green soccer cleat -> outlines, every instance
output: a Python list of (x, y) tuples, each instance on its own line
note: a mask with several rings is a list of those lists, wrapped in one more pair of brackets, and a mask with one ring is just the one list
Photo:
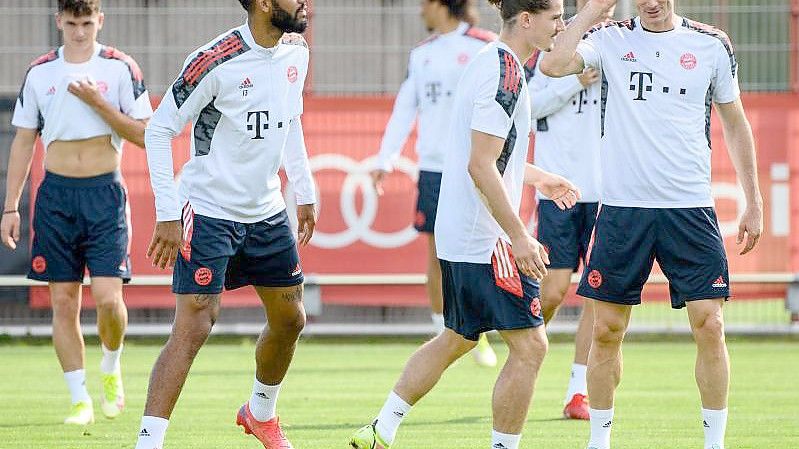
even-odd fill
[(111, 374), (101, 374), (103, 389), (101, 401), (101, 408), (103, 413), (106, 418), (111, 419), (115, 418), (120, 415), (124, 408), (125, 400), (121, 372)]
[(361, 428), (352, 435), (350, 442), (350, 446), (354, 449), (389, 449), (389, 445), (383, 441), (381, 437), (378, 435), (375, 427), (377, 420), (372, 423)]
[(94, 415), (92, 403), (89, 401), (81, 401), (72, 405), (70, 409), (70, 413), (64, 421), (64, 424), (75, 425), (86, 425), (94, 423)]

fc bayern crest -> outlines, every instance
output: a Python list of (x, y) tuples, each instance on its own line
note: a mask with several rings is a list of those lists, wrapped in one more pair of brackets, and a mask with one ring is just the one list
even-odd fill
[(696, 67), (697, 63), (697, 59), (693, 54), (689, 52), (682, 55), (680, 59), (680, 63), (683, 68), (687, 70), (692, 70)]

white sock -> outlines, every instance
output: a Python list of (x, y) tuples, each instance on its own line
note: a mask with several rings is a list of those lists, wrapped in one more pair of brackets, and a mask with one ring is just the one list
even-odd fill
[(383, 407), (377, 417), (376, 430), (380, 437), (389, 445), (393, 443), (398, 429), (402, 421), (410, 410), (412, 406), (408, 404), (393, 391), (391, 391)]
[(727, 408), (720, 410), (711, 410), (702, 408), (703, 425), (705, 436), (705, 449), (724, 449), (724, 440), (728, 414), (728, 410)]
[(575, 394), (587, 395), (587, 385), (586, 378), (587, 366), (581, 364), (573, 363), (571, 371), (571, 375), (565, 401), (567, 404)]
[(521, 435), (508, 434), (497, 432), (496, 430), (492, 430), (492, 442), (491, 449), (517, 449), (520, 443)]
[(111, 350), (101, 343), (101, 347), (103, 355), (100, 364), (101, 372), (107, 374), (114, 374), (120, 372), (120, 359), (123, 347), (122, 343), (117, 350)]
[(590, 423), (590, 438), (588, 446), (591, 449), (610, 449), (610, 439), (614, 410), (613, 408), (606, 410), (597, 410), (589, 407)]
[(445, 330), (444, 318), (443, 314), (432, 313), (431, 316), (433, 322), (434, 328), (436, 335), (440, 335)]
[(160, 417), (146, 416), (142, 416), (140, 431), (135, 449), (162, 449), (165, 437), (165, 433), (167, 429), (169, 422), (168, 420)]
[(252, 395), (249, 401), (249, 405), (250, 411), (257, 421), (263, 422), (268, 421), (276, 416), (276, 405), (279, 392), (281, 385), (267, 385), (260, 382), (256, 378), (254, 382)]
[(70, 391), (72, 404), (83, 401), (92, 402), (86, 387), (86, 378), (84, 369), (77, 370), (64, 373), (64, 378)]

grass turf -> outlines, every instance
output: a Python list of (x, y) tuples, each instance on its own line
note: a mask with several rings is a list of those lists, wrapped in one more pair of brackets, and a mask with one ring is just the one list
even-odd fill
[[(60, 425), (70, 400), (51, 346), (0, 345), (0, 375), (5, 380), (0, 386), (0, 447), (7, 449), (36, 448), (134, 448), (150, 369), (160, 347), (130, 343), (122, 359), (129, 406), (121, 417), (110, 422), (99, 415), (99, 347), (87, 348), (88, 383), (96, 405), (97, 423), (84, 429)], [(350, 433), (373, 418), (417, 342), (382, 340), (369, 344), (347, 340), (303, 340), (280, 396), (279, 411), (287, 433), (296, 448), (346, 448)], [(687, 342), (655, 343), (630, 342), (624, 349), (625, 367), (624, 379), (618, 392), (613, 437), (614, 448), (701, 448), (703, 442), (698, 395), (693, 378), (694, 346)], [(733, 366), (727, 446), (731, 449), (799, 448), (799, 381), (799, 344), (787, 341), (754, 342), (748, 339), (729, 343)], [(249, 396), (254, 365), (252, 341), (244, 339), (241, 344), (209, 344), (199, 354), (171, 421), (166, 448), (262, 448), (254, 438), (244, 435), (234, 424), (236, 410)], [(414, 408), (404, 423), (393, 448), (485, 448), (489, 446), (491, 388), (499, 369), (478, 368), (466, 357), (447, 371), (438, 386)], [(521, 448), (584, 449), (588, 430), (587, 423), (559, 419), (573, 350), (570, 344), (553, 344), (540, 377)], [(504, 346), (497, 343), (501, 361), (505, 358)]]

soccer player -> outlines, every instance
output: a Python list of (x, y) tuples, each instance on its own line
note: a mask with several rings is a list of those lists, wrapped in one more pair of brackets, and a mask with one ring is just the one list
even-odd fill
[(710, 113), (712, 103), (719, 114), (728, 150), (747, 200), (740, 222), (737, 243), (746, 242), (740, 254), (748, 253), (756, 245), (762, 229), (762, 199), (758, 188), (754, 139), (740, 100), (736, 59), (730, 39), (720, 30), (676, 15), (673, 0), (636, 0), (639, 16), (630, 20), (594, 26), (615, 0), (591, 0), (557, 41), (554, 50), (541, 61), (542, 72), (553, 77), (579, 73), (589, 66), (601, 70), (607, 82), (602, 145), (602, 206), (595, 228), (595, 242), (577, 293), (595, 300), (595, 323), (588, 367), (588, 388), (591, 401), (591, 432), (589, 448), (609, 449), (615, 391), (621, 376), (621, 345), (633, 306), (641, 302), (641, 290), (656, 259), (669, 282), (673, 308), (686, 308), (697, 347), (695, 374), (701, 397), (705, 448), (724, 449), (729, 379), (729, 362), (724, 336), (722, 305), (729, 296), (728, 265), (711, 193)]
[[(146, 133), (147, 155), (156, 204), (157, 223), (148, 253), (157, 267), (174, 266), (173, 291), (177, 297), (175, 322), (170, 336), (153, 369), (136, 449), (162, 449), (167, 425), (192, 363), (218, 316), (222, 290), (252, 285), (263, 303), (268, 324), (257, 342), (255, 354), (256, 368), (252, 397), (240, 408), (235, 422), (269, 449), (288, 449), (292, 447), (281, 430), (276, 412), (278, 395), (306, 320), (302, 300), (304, 279), (296, 245), (309, 242), (315, 226), (315, 188), (309, 167), (300, 118), (303, 111), (302, 92), (308, 70), (309, 50), (301, 34), (307, 26), (306, 0), (239, 0), (248, 14), (248, 22), (221, 35), (188, 56), (181, 72), (156, 111)], [(192, 124), (191, 158), (183, 168), (178, 191), (174, 185), (171, 142), (190, 120)], [(282, 196), (278, 171), (282, 162), (296, 194), (299, 234), (295, 242)]]
[(46, 173), (36, 197), (33, 222), (32, 260), (28, 278), (48, 282), (53, 315), (53, 343), (71, 395), (72, 405), (65, 424), (86, 425), (94, 421), (93, 403), (87, 390), (84, 366), (84, 343), (80, 328), (81, 286), (87, 267), (91, 277), (92, 296), (96, 304), (98, 333), (102, 344), (101, 377), (102, 383), (101, 408), (106, 418), (114, 418), (123, 411), (124, 399), (120, 361), (128, 315), (122, 295), (122, 283), (130, 279), (128, 205), (126, 191), (119, 171), (123, 138), (143, 148), (145, 122), (153, 113), (140, 69), (132, 58), (118, 50), (98, 43), (96, 37), (105, 22), (100, 0), (58, 0), (56, 22), (64, 45), (34, 60), (29, 67), (16, 103), (12, 123), (17, 129), (11, 148), (8, 166), (7, 191), (0, 229), (0, 241), (13, 250), (20, 235), (19, 203), (30, 168), (36, 139), (40, 136), (45, 150), (44, 166)]
[[(600, 74), (595, 68), (586, 68), (582, 73), (561, 78), (551, 78), (541, 73), (538, 63), (546, 52), (539, 52), (527, 64), (535, 140), (534, 163), (542, 169), (563, 176), (573, 182), (581, 191), (581, 199), (573, 209), (561, 210), (550, 200), (537, 193), (537, 238), (549, 251), (550, 263), (547, 276), (541, 281), (541, 298), (544, 320), (548, 324), (558, 311), (571, 283), (571, 276), (585, 260), (598, 210), (600, 195), (600, 152), (601, 124), (600, 109), (601, 93)], [(564, 418), (589, 420), (586, 378), (587, 363), (593, 325), (592, 300), (585, 300), (575, 336), (575, 353), (563, 411)], [(582, 9), (588, 0), (577, 0), (577, 10)], [(614, 12), (612, 7), (602, 19), (609, 20)]]
[(499, 40), (484, 47), (465, 70), (456, 90), (442, 179), (436, 226), (436, 248), (441, 266), (446, 330), (422, 346), (413, 354), (376, 419), (353, 434), (350, 445), (356, 449), (386, 449), (393, 443), (398, 427), (413, 405), (431, 390), (452, 363), (474, 347), (480, 333), (496, 329), (509, 347), (509, 355), (494, 388), (492, 448), (517, 449), (527, 414), (537, 373), (548, 346), (543, 325), (537, 280), (546, 274), (547, 252), (527, 231), (518, 214), (523, 183), (531, 183), (563, 207), (573, 207), (579, 195), (574, 186), (563, 178), (546, 172), (526, 162), (531, 121), (529, 95), (522, 62), (528, 60), (535, 48), (550, 49), (556, 34), (563, 28), (563, 3), (557, 0), (491, 0), (500, 8), (503, 25)]
[[(477, 14), (472, 0), (422, 0), (422, 18), (428, 30), (434, 33), (415, 47), (411, 52), (408, 67), (408, 74), (397, 95), (392, 114), (385, 131), (377, 159), (377, 167), (371, 173), (375, 189), (382, 195), (382, 185), (385, 175), (392, 171), (394, 161), (398, 158), (409, 133), (418, 116), (418, 136), (416, 148), (419, 159), (418, 195), (416, 208), (415, 229), (428, 235), (427, 291), (430, 301), (436, 334), (444, 331), (443, 303), (441, 285), (441, 272), (435, 249), (434, 230), (444, 156), (444, 143), (449, 133), (452, 106), (457, 83), (469, 62), (486, 43), (496, 40), (497, 36), (492, 32), (475, 27)], [(498, 360), (485, 335), (481, 336), (472, 354), (479, 365), (495, 366)]]

